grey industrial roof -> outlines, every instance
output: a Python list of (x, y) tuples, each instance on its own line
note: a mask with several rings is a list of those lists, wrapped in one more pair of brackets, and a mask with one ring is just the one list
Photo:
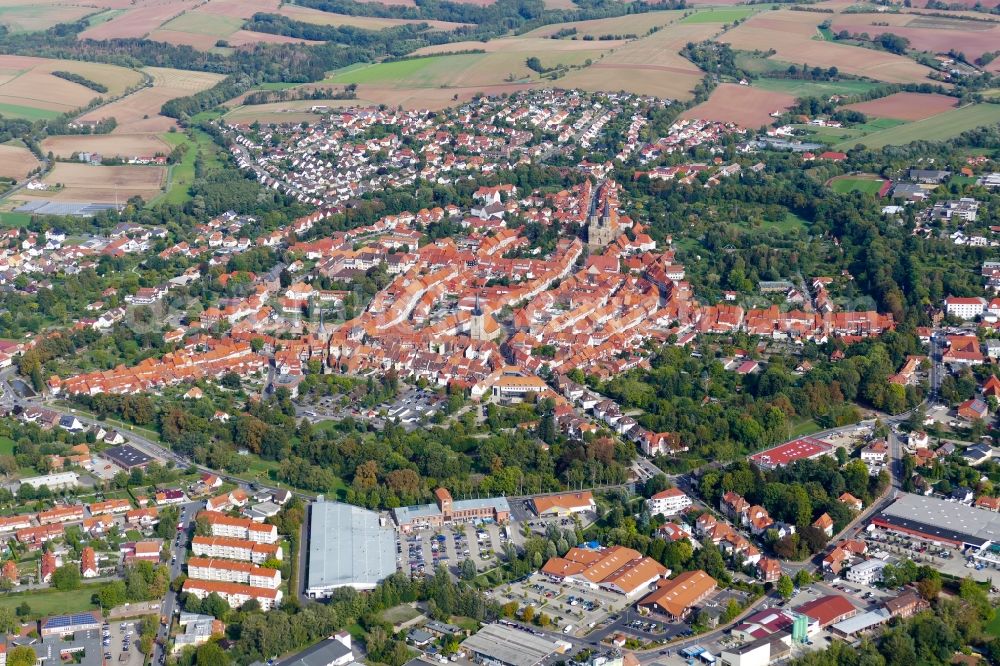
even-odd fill
[(462, 648), (480, 655), (486, 656), (495, 661), (510, 666), (534, 666), (556, 651), (558, 647), (555, 642), (544, 637), (516, 628), (498, 624), (491, 624), (483, 627), (475, 634), (461, 643)]
[(986, 511), (955, 502), (903, 492), (896, 501), (880, 513), (878, 517), (893, 525), (916, 531), (931, 537), (938, 536), (942, 538), (980, 546), (987, 541), (1000, 542), (1000, 514)]
[(152, 457), (128, 444), (122, 444), (103, 451), (103, 455), (119, 466), (128, 469), (148, 464), (154, 460)]
[(321, 501), (313, 504), (311, 509), (307, 587), (311, 590), (331, 589), (339, 586), (372, 587), (397, 570), (396, 562), (397, 552), (395, 531), (390, 528), (382, 527), (377, 513), (345, 504)]
[(867, 630), (880, 625), (886, 622), (890, 619), (891, 615), (889, 611), (881, 608), (861, 614), (860, 614), (832, 625), (831, 629), (848, 636)]
[(280, 666), (327, 666), (352, 653), (351, 649), (335, 639), (328, 638), (310, 647), (282, 662)]

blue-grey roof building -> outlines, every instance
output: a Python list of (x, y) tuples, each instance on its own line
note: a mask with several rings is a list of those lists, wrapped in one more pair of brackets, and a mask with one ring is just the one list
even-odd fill
[(327, 598), (337, 587), (350, 587), (361, 590), (372, 589), (383, 579), (397, 571), (397, 542), (395, 530), (382, 524), (379, 514), (362, 508), (336, 502), (318, 501), (311, 506), (308, 542), (308, 553), (306, 594), (312, 598)]

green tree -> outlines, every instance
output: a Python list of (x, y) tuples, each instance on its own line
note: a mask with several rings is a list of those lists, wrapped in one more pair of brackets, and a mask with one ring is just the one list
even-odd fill
[(198, 647), (195, 657), (196, 666), (227, 666), (230, 662), (228, 657), (216, 641), (210, 641)]
[(783, 599), (788, 600), (794, 595), (794, 584), (792, 580), (788, 575), (782, 574), (776, 585), (776, 591)]
[(54, 571), (52, 577), (52, 584), (57, 590), (64, 591), (75, 590), (79, 588), (81, 584), (81, 574), (79, 568), (75, 565), (67, 563)]
[(34, 666), (37, 659), (34, 650), (27, 646), (16, 646), (7, 653), (7, 666)]
[(9, 607), (0, 607), (0, 631), (4, 634), (12, 634), (17, 633), (20, 626), (20, 623), (13, 609)]
[(476, 577), (477, 572), (475, 563), (469, 558), (463, 560), (461, 567), (461, 576), (463, 580), (470, 581)]

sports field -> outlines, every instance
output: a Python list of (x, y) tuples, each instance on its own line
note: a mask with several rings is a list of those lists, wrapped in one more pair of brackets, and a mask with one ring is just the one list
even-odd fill
[(849, 175), (839, 176), (828, 182), (828, 186), (837, 193), (848, 193), (854, 191), (859, 191), (868, 194), (874, 195), (878, 193), (885, 181), (881, 178), (873, 174), (860, 174), (856, 175)]
[(862, 139), (850, 140), (837, 144), (836, 148), (851, 148), (857, 143), (862, 143), (870, 148), (879, 148), (889, 145), (903, 145), (916, 140), (939, 141), (957, 136), (963, 132), (980, 126), (1000, 123), (1000, 105), (984, 103), (946, 111), (926, 119), (905, 124), (868, 135)]

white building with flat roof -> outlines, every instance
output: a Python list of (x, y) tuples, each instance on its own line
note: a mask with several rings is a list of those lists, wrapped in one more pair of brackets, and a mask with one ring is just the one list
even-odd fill
[(882, 572), (886, 565), (884, 561), (877, 559), (869, 559), (852, 566), (845, 574), (845, 578), (849, 581), (860, 584), (869, 586), (876, 582), (880, 581), (882, 577)]

